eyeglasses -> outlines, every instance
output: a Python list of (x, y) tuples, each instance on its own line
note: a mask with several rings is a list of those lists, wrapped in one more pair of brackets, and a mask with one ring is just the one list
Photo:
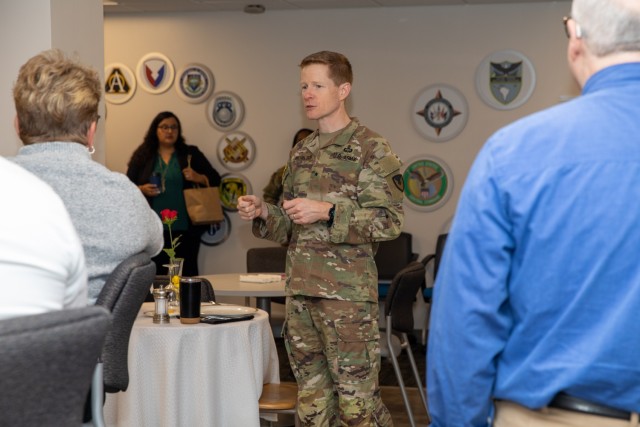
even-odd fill
[(168, 130), (174, 131), (178, 130), (178, 126), (176, 125), (162, 125), (157, 128), (163, 131), (170, 131)]
[[(563, 19), (563, 24), (565, 33), (568, 38), (572, 37), (568, 28), (568, 21), (574, 19), (570, 16), (564, 16)], [(580, 26), (579, 26), (576, 21), (575, 26), (575, 37), (578, 39), (582, 38), (582, 31)]]

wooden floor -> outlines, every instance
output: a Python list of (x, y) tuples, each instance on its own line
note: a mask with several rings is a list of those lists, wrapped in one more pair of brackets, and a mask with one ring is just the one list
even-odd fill
[[(409, 427), (410, 425), (407, 413), (402, 396), (401, 392), (399, 387), (391, 386), (382, 386), (381, 389), (382, 400), (390, 411), (394, 423), (394, 427)], [(427, 426), (427, 414), (424, 406), (422, 402), (417, 388), (409, 387), (407, 392), (414, 417), (415, 425), (423, 427)]]
[[(381, 370), (379, 376), (379, 383), (381, 387), (382, 400), (390, 411), (395, 427), (410, 427), (407, 413), (394, 369), (390, 359), (384, 358), (381, 361)], [(412, 373), (407, 355), (403, 352), (398, 359), (399, 364), (408, 393), (414, 419), (417, 427), (427, 427), (427, 414), (420, 398), (415, 379)], [(275, 339), (279, 355), (281, 381), (295, 382), (287, 357), (282, 338)], [(412, 347), (414, 357), (421, 379), (425, 378), (425, 357), (426, 349), (421, 345), (414, 343)], [(274, 427), (282, 427), (292, 425), (287, 422), (274, 424)]]
[[(381, 392), (382, 398), (384, 403), (387, 407), (391, 414), (394, 425), (394, 427), (411, 427), (401, 392), (399, 387), (393, 386), (381, 386)], [(408, 387), (407, 392), (414, 417), (415, 425), (421, 427), (427, 427), (427, 414), (423, 404), (419, 395), (418, 389), (413, 387)], [(272, 424), (273, 427), (293, 427), (293, 418), (288, 416), (281, 416), (280, 421)], [(270, 424), (264, 420), (261, 420), (261, 426), (267, 427)]]

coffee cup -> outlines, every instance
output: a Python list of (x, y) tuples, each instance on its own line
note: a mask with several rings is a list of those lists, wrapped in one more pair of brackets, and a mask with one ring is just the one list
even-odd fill
[(201, 286), (201, 279), (194, 277), (182, 277), (180, 280), (180, 285), (179, 289), (180, 295), (180, 322), (184, 324), (200, 323)]

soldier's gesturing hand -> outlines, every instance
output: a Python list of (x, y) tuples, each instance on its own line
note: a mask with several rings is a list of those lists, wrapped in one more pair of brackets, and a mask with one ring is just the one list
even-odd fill
[(252, 220), (258, 217), (262, 218), (263, 220), (267, 220), (268, 211), (264, 205), (264, 201), (260, 197), (253, 195), (248, 195), (244, 196), (239, 196), (237, 206), (240, 217), (244, 220)]
[(293, 222), (297, 224), (311, 224), (320, 221), (325, 221), (329, 219), (329, 211), (333, 205), (328, 202), (302, 198), (297, 198), (290, 200), (284, 200), (282, 206), (286, 213)]

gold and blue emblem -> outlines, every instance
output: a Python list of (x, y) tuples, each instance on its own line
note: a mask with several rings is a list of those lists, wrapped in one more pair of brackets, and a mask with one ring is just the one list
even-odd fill
[(190, 103), (199, 103), (204, 101), (209, 97), (213, 90), (214, 82), (213, 75), (209, 69), (203, 65), (199, 64), (190, 64), (180, 71), (176, 88), (180, 96), (186, 101)]

